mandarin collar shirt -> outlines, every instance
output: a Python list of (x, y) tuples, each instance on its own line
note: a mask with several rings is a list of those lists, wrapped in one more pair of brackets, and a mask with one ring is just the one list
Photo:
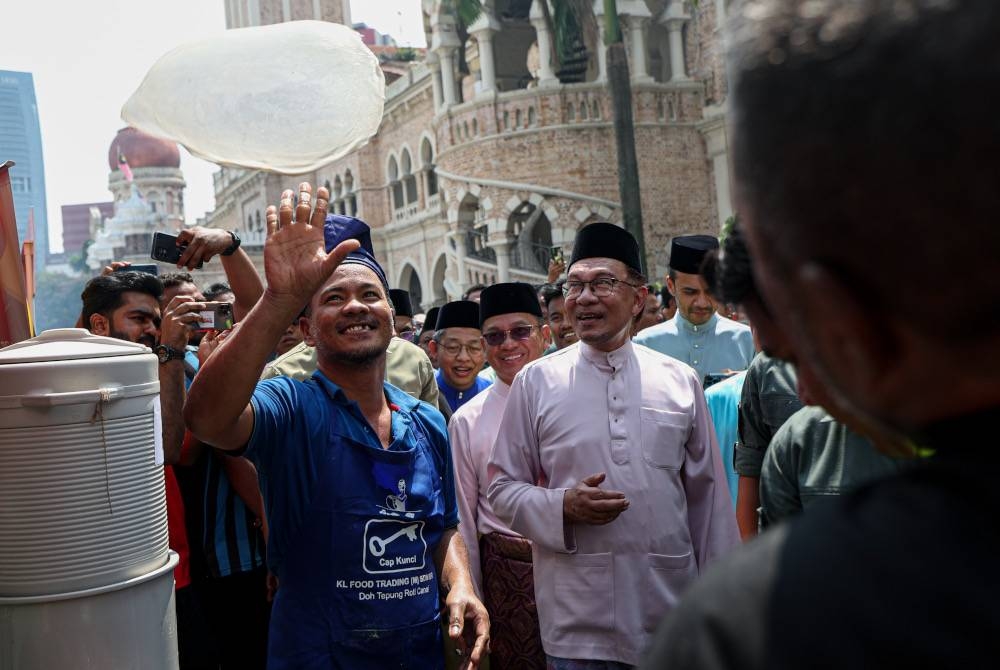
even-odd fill
[(752, 332), (748, 326), (715, 314), (703, 325), (695, 325), (685, 319), (678, 311), (672, 319), (645, 329), (636, 335), (634, 341), (689, 365), (695, 369), (699, 380), (703, 381), (706, 375), (731, 370), (743, 370), (748, 367), (755, 353)]
[[(709, 562), (738, 544), (738, 533), (721, 459), (699, 379), (689, 367), (649, 349), (628, 343), (607, 354), (581, 342), (526, 365), (511, 387), (488, 468), (488, 499), (497, 517), (533, 543), (537, 607), (545, 652), (556, 657), (602, 659), (637, 665), (660, 619)], [(601, 526), (563, 522), (563, 494), (589, 475), (607, 473), (601, 489), (623, 491), (631, 505), (617, 519)]]
[(482, 595), (481, 559), (479, 549), (479, 536), (496, 532), (514, 536), (519, 536), (496, 516), (487, 499), (487, 466), (500, 425), (510, 386), (498, 378), (494, 384), (461, 407), (453, 416), (448, 426), (455, 472), (460, 522), (459, 529), (465, 542), (477, 592)]

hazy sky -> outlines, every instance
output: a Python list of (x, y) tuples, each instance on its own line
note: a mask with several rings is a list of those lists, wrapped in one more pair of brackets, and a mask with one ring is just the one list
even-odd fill
[[(224, 0), (92, 0), (88, 2), (67, 2), (63, 0), (5, 0), (0, 21), (0, 70), (30, 71), (34, 76), (44, 155), (51, 250), (62, 250), (61, 205), (109, 200), (107, 152), (111, 142), (121, 126), (120, 109), (158, 57), (180, 44), (225, 30)], [(419, 0), (351, 0), (352, 18), (393, 36), (402, 45), (425, 46)], [(181, 149), (182, 168), (186, 182), (185, 204), (188, 223), (215, 207), (211, 176), (217, 166), (191, 156)]]

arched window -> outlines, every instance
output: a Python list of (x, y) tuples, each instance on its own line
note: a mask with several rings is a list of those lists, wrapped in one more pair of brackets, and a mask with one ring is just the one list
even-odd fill
[(248, 213), (247, 218), (246, 230), (249, 231), (253, 230), (253, 219), (252, 214)]
[(403, 185), (399, 179), (399, 168), (395, 157), (393, 155), (390, 159), (388, 169), (388, 176), (391, 193), (393, 209), (401, 209), (404, 205)]
[(405, 193), (405, 200), (406, 204), (411, 204), (417, 200), (417, 184), (415, 176), (412, 173), (412, 164), (410, 154), (408, 150), (404, 149), (401, 155), (401, 169), (402, 177)]
[(261, 231), (263, 230), (261, 219), (261, 213), (258, 209), (255, 214), (256, 230)]
[(430, 196), (437, 194), (438, 190), (437, 180), (435, 171), (433, 149), (428, 138), (425, 137), (422, 142), (420, 151), (421, 155), (421, 163), (426, 176), (426, 193)]
[(357, 205), (356, 196), (354, 193), (354, 180), (351, 172), (348, 168), (345, 173), (343, 182), (344, 194), (344, 199), (346, 214), (350, 216), (357, 216)]

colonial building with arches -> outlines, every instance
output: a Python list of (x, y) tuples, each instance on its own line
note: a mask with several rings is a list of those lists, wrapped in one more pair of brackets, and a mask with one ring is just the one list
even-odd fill
[[(225, 168), (216, 175), (217, 211), (208, 214), (207, 225), (237, 229), (250, 251), (259, 253), (264, 237), (256, 217), (286, 189), (305, 179), (330, 189), (332, 210), (360, 217), (372, 226), (376, 253), (394, 286), (409, 290), (420, 311), (458, 297), (471, 284), (513, 280), (543, 282), (551, 247), (558, 246), (568, 258), (578, 228), (597, 219), (620, 223), (615, 139), (604, 52), (598, 37), (581, 30), (567, 53), (555, 59), (555, 41), (539, 0), (484, 0), (482, 13), (474, 23), (464, 27), (447, 0), (422, 0), (428, 49), (405, 67), (393, 62), (381, 127), (369, 144), (307, 176), (286, 176)], [(629, 57), (640, 184), (648, 267), (653, 280), (665, 272), (670, 238), (678, 234), (717, 233), (731, 212), (725, 119), (726, 93), (720, 27), (728, 1), (617, 0)], [(602, 24), (603, 1), (594, 1), (598, 27)]]

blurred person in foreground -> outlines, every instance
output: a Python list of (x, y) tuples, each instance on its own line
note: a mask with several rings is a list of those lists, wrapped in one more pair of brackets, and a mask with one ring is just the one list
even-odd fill
[(645, 305), (646, 283), (637, 242), (627, 231), (608, 222), (589, 224), (578, 233), (564, 286), (566, 309), (582, 342), (527, 364), (513, 380), (488, 468), (488, 500), (499, 520), (532, 542), (536, 599), (543, 644), (549, 668), (618, 669), (637, 664), (658, 621), (706, 566), (739, 542), (723, 470), (700, 382), (690, 367), (630, 341), (633, 321)]
[(544, 323), (535, 288), (526, 283), (499, 283), (486, 288), (481, 292), (480, 319), (487, 360), (496, 373), (496, 382), (456, 411), (449, 424), (455, 468), (461, 523), (459, 527), (469, 552), (471, 570), (478, 590), (489, 612), (492, 626), (490, 664), (492, 670), (545, 670), (545, 658), (539, 634), (532, 573), (531, 544), (498, 519), (487, 499), (487, 466), (497, 434), (502, 430), (501, 419), (510, 388), (515, 376), (525, 365), (541, 357), (546, 347), (548, 328)]
[[(991, 0), (957, 2), (876, 0), (763, 0), (736, 5), (728, 36), (735, 194), (754, 262), (762, 303), (747, 310), (766, 352), (794, 362), (806, 388), (823, 388), (833, 410), (851, 418), (876, 442), (899, 442), (923, 458), (897, 475), (863, 487), (774, 528), (719, 565), (689, 592), (659, 633), (648, 667), (713, 668), (976, 667), (1000, 656), (1000, 623), (992, 613), (1000, 594), (995, 558), (1000, 548), (1000, 492), (994, 483), (1000, 452), (987, 440), (1000, 421), (1000, 320), (981, 306), (1000, 304), (1000, 275), (983, 269), (995, 266), (1000, 230), (994, 221), (1000, 202), (996, 157), (1000, 151), (1000, 119), (987, 98), (940, 97), (940, 81), (967, 91), (991, 90), (1000, 76), (1000, 5)], [(917, 291), (900, 290), (915, 267), (934, 279)]]
[[(268, 207), (264, 260), (268, 289), (240, 327), (217, 348), (193, 384), (184, 414), (190, 428), (203, 441), (225, 450), (244, 450), (260, 469), (271, 529), (267, 562), (280, 581), (272, 612), (268, 668), (337, 667), (385, 667), (444, 668), (439, 621), (439, 598), (445, 598), (449, 636), (458, 643), (469, 666), (476, 668), (488, 645), (488, 614), (475, 594), (464, 544), (456, 529), (458, 521), (450, 454), (443, 418), (438, 411), (385, 382), (386, 350), (393, 334), (385, 275), (372, 254), (368, 226), (349, 216), (327, 222), (328, 192), (320, 188), (313, 209), (311, 185), (302, 183), (294, 209), (292, 190), (283, 192), (280, 209)], [(283, 377), (257, 382), (270, 352), (286, 325), (308, 303), (307, 342), (317, 350), (318, 370), (307, 383)]]

